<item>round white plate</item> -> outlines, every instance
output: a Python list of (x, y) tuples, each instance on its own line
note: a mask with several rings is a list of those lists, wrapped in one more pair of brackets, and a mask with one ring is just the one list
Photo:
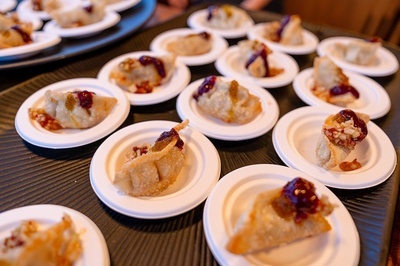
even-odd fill
[(270, 67), (284, 68), (284, 72), (276, 76), (272, 77), (261, 78), (253, 77), (249, 75), (245, 66), (245, 62), (240, 58), (239, 47), (237, 46), (231, 46), (219, 57), (215, 63), (216, 69), (223, 75), (234, 78), (241, 81), (251, 81), (257, 84), (262, 87), (270, 89), (271, 88), (275, 88), (285, 86), (291, 83), (299, 71), (298, 63), (290, 56), (286, 54), (279, 52), (274, 52), (268, 55), (268, 62)]
[(337, 43), (347, 44), (351, 41), (357, 39), (350, 37), (333, 37), (322, 40), (317, 47), (317, 52), (320, 57), (326, 55), (330, 57), (334, 62), (337, 65), (341, 68), (352, 71), (369, 76), (376, 77), (383, 76), (387, 76), (392, 74), (396, 72), (399, 68), (399, 63), (397, 59), (389, 50), (384, 47), (377, 48), (377, 56), (378, 60), (377, 65), (371, 66), (364, 66), (351, 63), (347, 62), (344, 60), (333, 55), (332, 49), (334, 44)]
[(389, 96), (384, 88), (379, 84), (373, 80), (365, 76), (358, 74), (346, 71), (344, 73), (349, 79), (350, 84), (357, 89), (361, 97), (345, 107), (338, 106), (324, 101), (313, 94), (311, 89), (314, 87), (313, 68), (309, 68), (300, 72), (295, 78), (293, 82), (293, 86), (294, 90), (301, 100), (312, 106), (321, 106), (329, 108), (330, 107), (334, 108), (331, 112), (337, 112), (345, 108), (349, 108), (355, 111), (368, 114), (371, 119), (379, 118), (387, 114), (391, 107), (391, 102)]
[(61, 28), (55, 20), (51, 20), (44, 25), (44, 31), (48, 32), (52, 32), (57, 34), (61, 37), (66, 38), (82, 38), (94, 35), (99, 33), (115, 25), (119, 22), (121, 18), (119, 14), (115, 12), (110, 10), (106, 10), (105, 17), (100, 21), (96, 23), (91, 24), (79, 27), (71, 28)]
[(246, 20), (240, 27), (233, 29), (221, 29), (215, 28), (208, 26), (205, 22), (207, 18), (208, 14), (208, 10), (206, 9), (196, 11), (189, 16), (187, 22), (188, 26), (195, 29), (211, 32), (215, 34), (223, 37), (229, 39), (238, 38), (246, 36), (248, 30), (254, 25), (254, 22), (249, 15), (247, 22)]
[(264, 28), (267, 23), (260, 23), (255, 25), (248, 31), (247, 36), (250, 40), (257, 40), (266, 44), (272, 50), (295, 55), (309, 54), (314, 52), (319, 42), (319, 40), (314, 34), (307, 30), (303, 29), (302, 33), (303, 37), (303, 44), (299, 45), (284, 45), (278, 42), (274, 42), (267, 39), (263, 36), (263, 32)]
[[(177, 58), (184, 63), (189, 66), (203, 65), (214, 62), (228, 47), (228, 42), (224, 39), (218, 35), (210, 33), (212, 40), (212, 46), (211, 50), (207, 53), (201, 55), (189, 56), (178, 56)], [(197, 34), (202, 31), (186, 28), (180, 28), (164, 32), (153, 39), (150, 45), (150, 50), (159, 53), (168, 53), (166, 47), (168, 43), (177, 39), (177, 38), (186, 36), (190, 34)]]
[(100, 230), (94, 222), (85, 215), (75, 210), (63, 206), (46, 204), (34, 205), (26, 206), (2, 212), (0, 215), (0, 240), (10, 236), (11, 231), (20, 225), (22, 221), (31, 220), (37, 221), (41, 227), (46, 228), (60, 222), (64, 214), (68, 214), (73, 221), (77, 232), (79, 233), (83, 248), (83, 252), (82, 257), (73, 265), (80, 266), (89, 266), (93, 265), (106, 266), (110, 265), (110, 260), (106, 242)]
[(140, 3), (141, 0), (121, 0), (121, 1), (107, 5), (106, 8), (113, 11), (117, 12), (121, 12), (126, 10), (132, 7), (133, 7), (139, 3)]
[(220, 159), (217, 151), (211, 142), (203, 135), (189, 126), (178, 132), (184, 143), (185, 164), (176, 181), (158, 196), (150, 197), (133, 197), (122, 193), (112, 184), (115, 174), (122, 166), (126, 159), (125, 155), (132, 147), (147, 144), (153, 145), (162, 132), (168, 131), (177, 124), (176, 122), (155, 120), (130, 125), (113, 134), (102, 143), (95, 153), (91, 162), (90, 171), (90, 179), (93, 190), (102, 201), (113, 210), (131, 217), (150, 219), (157, 219), (175, 216), (194, 208), (205, 200), (220, 177)]
[[(184, 89), (178, 97), (176, 107), (178, 113), (182, 120), (189, 119), (191, 127), (195, 128), (204, 134), (215, 139), (236, 141), (254, 138), (262, 135), (268, 132), (275, 124), (279, 116), (279, 108), (277, 102), (269, 92), (253, 83), (241, 81), (240, 84), (249, 90), (254, 95), (260, 98), (263, 110), (255, 119), (244, 125), (234, 124), (230, 124), (206, 114), (198, 107), (193, 95), (202, 83), (204, 79), (200, 79), (193, 82)], [(228, 81), (232, 80), (232, 78), (223, 77), (224, 80)]]
[(17, 1), (15, 0), (0, 0), (0, 12), (4, 12), (3, 13), (10, 11), (15, 8), (16, 4), (17, 6)]
[[(218, 183), (210, 194), (206, 202), (203, 217), (204, 230), (207, 242), (214, 256), (221, 265), (305, 265), (309, 266), (330, 265), (358, 265), (360, 253), (360, 242), (358, 232), (353, 220), (346, 208), (336, 196), (329, 189), (313, 178), (297, 170), (277, 165), (260, 164), (240, 168), (224, 176)], [(229, 239), (233, 234), (233, 229), (239, 217), (244, 211), (249, 203), (257, 194), (267, 190), (281, 187), (296, 177), (301, 177), (314, 183), (318, 196), (324, 194), (336, 206), (332, 213), (326, 217), (332, 228), (329, 232), (314, 237), (310, 237), (268, 250), (248, 255), (235, 255), (225, 249)]]
[[(57, 149), (77, 147), (91, 143), (106, 136), (118, 128), (124, 122), (130, 111), (130, 106), (125, 94), (114, 85), (90, 78), (80, 78), (61, 81), (47, 86), (39, 90), (30, 96), (20, 107), (16, 115), (15, 122), (16, 129), (21, 138), (32, 144), (40, 147)], [(50, 131), (41, 127), (40, 124), (29, 118), (28, 109), (32, 107), (39, 108), (43, 106), (45, 101), (44, 96), (47, 90), (60, 91), (67, 92), (79, 89), (91, 91), (99, 95), (111, 97), (115, 97), (118, 101), (116, 105), (109, 115), (99, 124), (91, 128), (85, 129), (63, 129), (55, 131)]]
[[(44, 21), (51, 19), (51, 16), (45, 11), (39, 11), (33, 10), (33, 8), (31, 0), (23, 0), (18, 4), (17, 8), (17, 12), (20, 14), (32, 15)], [(59, 0), (60, 4), (69, 8), (75, 7), (75, 6), (79, 5), (81, 1), (79, 0)]]
[(279, 119), (273, 131), (273, 143), (275, 150), (284, 163), (290, 167), (297, 169), (313, 177), (329, 187), (344, 189), (359, 189), (371, 187), (379, 184), (385, 181), (393, 172), (395, 168), (397, 160), (396, 154), (393, 146), (390, 140), (387, 136), (377, 125), (370, 121), (367, 125), (369, 131), (367, 137), (360, 143), (356, 147), (349, 155), (345, 161), (351, 161), (356, 158), (361, 163), (362, 168), (352, 171), (342, 171), (338, 166), (328, 171), (318, 166), (317, 167), (315, 151), (317, 143), (325, 118), (334, 113), (331, 108), (327, 109), (319, 106), (315, 107), (308, 106), (296, 109), (286, 114)]
[(17, 60), (29, 57), (41, 52), (43, 50), (50, 47), (57, 45), (61, 40), (59, 36), (53, 33), (44, 32), (40, 31), (36, 31), (31, 34), (31, 37), (33, 41), (32, 43), (20, 46), (3, 49), (0, 50), (0, 62), (3, 61)]
[[(172, 76), (168, 82), (160, 86), (156, 86), (152, 93), (142, 94), (132, 93), (126, 90), (121, 89), (125, 94), (129, 100), (132, 105), (149, 105), (163, 102), (173, 98), (179, 94), (185, 87), (189, 83), (190, 79), (190, 71), (188, 67), (181, 62), (177, 60), (175, 63), (175, 68), (174, 72)], [(113, 59), (104, 65), (100, 70), (97, 76), (99, 80), (110, 82), (115, 84), (115, 82), (109, 78), (111, 70), (115, 67), (126, 58), (130, 57), (133, 58), (138, 58), (143, 55), (155, 56), (155, 57), (163, 55), (161, 53), (157, 53), (149, 51), (139, 51), (121, 55)]]

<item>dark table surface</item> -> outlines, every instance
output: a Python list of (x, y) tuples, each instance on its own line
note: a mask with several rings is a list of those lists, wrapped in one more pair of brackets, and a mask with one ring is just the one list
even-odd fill
[[(112, 265), (217, 265), (208, 247), (203, 232), (202, 218), (204, 203), (185, 213), (171, 218), (155, 220), (138, 219), (125, 216), (110, 209), (98, 199), (92, 189), (89, 179), (89, 168), (92, 156), (104, 139), (78, 148), (56, 150), (40, 148), (23, 141), (16, 132), (14, 125), (14, 118), (19, 107), (31, 94), (45, 86), (64, 79), (84, 77), (95, 77), (102, 66), (118, 55), (138, 50), (148, 50), (150, 41), (160, 33), (175, 28), (185, 27), (187, 18), (197, 7), (178, 17), (161, 25), (140, 31), (134, 35), (81, 56), (49, 63), (33, 69), (33, 75), (23, 76), (31, 71), (30, 67), (0, 72), (0, 104), (2, 108), (0, 119), (0, 212), (27, 205), (42, 204), (57, 204), (72, 208), (84, 214), (94, 221), (103, 233), (107, 243)], [(372, 188), (357, 190), (332, 189), (349, 211), (356, 224), (360, 237), (361, 252), (359, 265), (386, 265), (388, 256), (400, 178), (398, 166), (391, 177), (383, 183)], [(218, 151), (221, 161), (221, 177), (236, 169), (248, 165), (262, 163), (284, 165), (274, 150), (272, 143), (272, 131), (259, 137), (245, 141), (233, 142), (210, 139)], [(393, 75), (374, 79), (386, 89), (392, 101), (392, 107), (387, 115), (374, 121), (388, 135), (398, 154), (400, 146), (400, 113), (398, 101), (400, 94), (400, 71)], [(156, 119), (160, 120), (181, 121), (175, 108), (176, 97), (168, 101), (150, 106), (132, 106), (129, 115), (120, 128), (135, 123)], [(296, 96), (291, 84), (278, 89), (270, 90), (280, 107), (280, 117), (292, 110), (306, 105)], [(306, 23), (302, 26), (314, 33), (320, 40), (333, 36), (348, 36), (365, 37), (347, 31)], [(218, 74), (213, 64), (191, 67), (191, 81), (213, 74)], [(282, 18), (277, 14), (261, 11), (249, 13), (257, 23)], [(301, 70), (312, 66), (312, 61), (316, 53), (294, 57)], [(385, 42), (385, 47), (395, 54), (399, 61), (400, 48)], [(238, 39), (228, 41), (232, 45), (237, 43)]]

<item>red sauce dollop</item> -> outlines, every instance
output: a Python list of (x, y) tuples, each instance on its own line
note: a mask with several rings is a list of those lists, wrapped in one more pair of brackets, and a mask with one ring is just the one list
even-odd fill
[(78, 91), (74, 93), (76, 93), (80, 103), (80, 106), (85, 109), (88, 109), (92, 107), (93, 103), (93, 94), (95, 94), (91, 92), (84, 90), (86, 91)]
[(21, 28), (17, 25), (15, 25), (10, 28), (13, 30), (14, 30), (20, 34), (23, 40), (26, 44), (31, 43), (32, 43), (32, 40), (28, 33), (27, 33)]
[(289, 22), (291, 18), (291, 16), (290, 15), (286, 15), (286, 17), (285, 15), (281, 21), (280, 27), (277, 32), (278, 40), (277, 39), (278, 43), (281, 39), (282, 35), (282, 33), (284, 29), (287, 25)]
[(351, 93), (357, 100), (360, 96), (359, 93), (353, 86), (344, 84), (340, 84), (340, 85), (334, 87), (330, 89), (329, 94), (330, 92), (330, 96), (335, 96), (342, 95), (347, 93)]
[(355, 126), (361, 129), (361, 133), (360, 136), (354, 141), (360, 141), (366, 137), (368, 133), (368, 130), (365, 122), (357, 116), (355, 112), (349, 109), (344, 109), (339, 112), (339, 115), (346, 121), (353, 119), (354, 125)]
[(217, 77), (215, 76), (209, 76), (205, 78), (203, 82), (199, 87), (197, 91), (193, 96), (195, 100), (199, 100), (198, 99), (202, 94), (206, 93), (211, 90), (214, 86), (216, 82)]
[(181, 150), (183, 149), (184, 143), (182, 139), (180, 137), (177, 131), (173, 128), (169, 131), (166, 131), (162, 133), (156, 141), (157, 142), (165, 141), (166, 140), (171, 138), (178, 137), (178, 140), (174, 147), (176, 147)]
[(166, 76), (166, 73), (163, 62), (157, 58), (149, 56), (142, 56), (139, 58), (139, 62), (144, 66), (151, 64), (153, 64), (157, 71), (159, 75), (163, 78)]
[(258, 52), (254, 53), (246, 63), (245, 67), (247, 68), (260, 56), (262, 59), (263, 60), (266, 71), (265, 77), (269, 77), (270, 76), (269, 65), (267, 59), (267, 52), (264, 46)]

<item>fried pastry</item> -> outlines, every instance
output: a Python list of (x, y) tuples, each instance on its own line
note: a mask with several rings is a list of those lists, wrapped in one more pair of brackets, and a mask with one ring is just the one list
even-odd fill
[(126, 58), (111, 70), (109, 78), (121, 88), (133, 93), (151, 93), (155, 87), (164, 84), (169, 81), (174, 71), (176, 55), (172, 54), (168, 54), (160, 57), (156, 57), (145, 55), (138, 58)]
[(284, 45), (300, 45), (304, 43), (302, 31), (303, 31), (301, 24), (301, 18), (297, 15), (285, 15), (281, 21), (275, 21), (267, 23), (265, 25), (263, 34), (266, 39), (271, 41), (280, 43)]
[(31, 0), (32, 9), (35, 11), (45, 11), (50, 12), (61, 7), (61, 3), (57, 0)]
[(335, 43), (332, 50), (333, 54), (338, 57), (350, 63), (351, 63), (363, 66), (368, 66), (375, 65), (377, 60), (376, 51), (383, 45), (379, 39), (374, 38), (370, 41), (356, 39), (351, 41), (346, 44), (340, 43)]
[(27, 23), (19, 20), (16, 13), (0, 14), (0, 49), (22, 46), (22, 45), (29, 44), (33, 42), (31, 35), (33, 31), (33, 27), (31, 23)]
[(180, 137), (178, 132), (183, 129), (188, 125), (189, 121), (185, 120), (170, 130), (162, 133), (152, 146), (146, 145), (133, 147), (132, 151), (127, 154), (127, 160), (124, 164), (121, 169), (116, 172), (114, 181), (114, 185), (123, 192), (134, 197), (147, 196), (156, 196), (166, 189), (175, 182), (181, 170), (185, 164), (185, 158), (183, 150), (184, 146), (184, 142)]
[(314, 82), (314, 86), (312, 89), (313, 94), (322, 100), (339, 106), (345, 106), (353, 102), (358, 99), (360, 95), (356, 88), (350, 85), (348, 77), (343, 73), (342, 69), (337, 66), (326, 56), (322, 57), (316, 57), (314, 60), (314, 69), (313, 74)]
[(45, 230), (41, 230), (38, 222), (33, 220), (23, 221), (20, 226), (14, 229), (9, 237), (5, 238), (0, 244), (0, 265), (73, 265), (82, 255), (83, 249), (79, 234), (76, 231), (72, 220), (69, 215), (64, 214), (61, 221)]
[(221, 5), (212, 5), (208, 7), (208, 13), (206, 21), (205, 19), (205, 24), (213, 28), (222, 29), (233, 29), (241, 27), (241, 25), (250, 19), (249, 15), (247, 14), (245, 10), (239, 8), (232, 5), (226, 4)]
[(345, 160), (346, 157), (354, 150), (356, 145), (366, 138), (368, 133), (367, 124), (369, 121), (369, 116), (365, 114), (355, 112), (349, 109), (343, 109), (339, 113), (330, 115), (325, 119), (319, 139), (317, 143), (316, 151), (317, 165), (326, 169), (330, 169), (338, 165)]
[(268, 55), (273, 52), (264, 44), (256, 40), (245, 40), (238, 42), (240, 57), (245, 62), (245, 66), (250, 76), (262, 78), (260, 77), (273, 77), (282, 73), (284, 70), (280, 68), (270, 67), (268, 60)]
[(48, 130), (55, 130), (64, 128), (79, 129), (89, 128), (98, 124), (106, 118), (111, 112), (114, 107), (117, 103), (117, 99), (110, 97), (96, 95), (95, 93), (87, 91), (59, 92), (48, 90), (45, 94), (45, 103), (43, 108), (29, 108), (29, 114), (30, 118), (36, 120), (44, 128)]
[(255, 118), (258, 114), (262, 112), (262, 108), (260, 100), (257, 96), (251, 94), (248, 89), (239, 84), (236, 80), (228, 81), (223, 81), (220, 77), (210, 76), (205, 78), (203, 82), (199, 87), (197, 91), (193, 96), (197, 103), (197, 106), (206, 113), (222, 120), (225, 122), (230, 123), (244, 124), (249, 122)]
[(297, 240), (318, 235), (331, 230), (331, 226), (325, 217), (333, 211), (334, 207), (325, 195), (318, 197), (313, 183), (298, 176), (282, 187), (266, 191), (259, 194), (250, 203), (234, 227), (234, 231), (228, 242), (226, 247), (229, 252), (236, 254), (246, 254), (256, 252), (286, 244)]
[(211, 35), (206, 32), (200, 32), (202, 33), (191, 34), (177, 38), (176, 40), (169, 42), (166, 46), (166, 50), (177, 55), (184, 56), (190, 56), (201, 55), (209, 52), (212, 48), (212, 39)]

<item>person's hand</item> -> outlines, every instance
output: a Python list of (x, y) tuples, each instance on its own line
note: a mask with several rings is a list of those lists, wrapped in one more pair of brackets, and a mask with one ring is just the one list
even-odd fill
[(271, 0), (245, 0), (241, 2), (240, 6), (245, 9), (254, 11), (259, 10), (260, 10), (269, 4)]
[(189, 0), (167, 0), (168, 5), (181, 9), (185, 9), (189, 4)]

